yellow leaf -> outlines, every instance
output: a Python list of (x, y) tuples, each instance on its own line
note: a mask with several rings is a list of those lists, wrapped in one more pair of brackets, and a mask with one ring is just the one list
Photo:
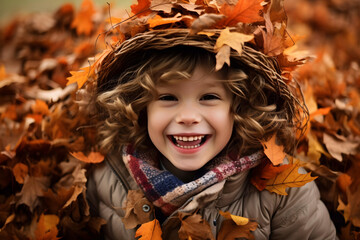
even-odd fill
[(300, 187), (306, 184), (307, 183), (312, 181), (318, 177), (311, 177), (311, 173), (303, 174), (298, 173), (299, 168), (300, 166), (300, 162), (298, 161), (293, 164), (288, 164), (291, 166), (290, 167), (286, 169), (267, 182), (265, 189), (269, 190), (268, 191), (276, 193), (280, 195), (287, 195), (286, 190), (287, 187)]
[(140, 237), (139, 240), (162, 240), (161, 236), (162, 234), (162, 232), (159, 221), (156, 219), (155, 219), (151, 221), (143, 224), (137, 229), (136, 233), (135, 238)]
[(68, 82), (67, 81), (67, 85), (69, 85), (76, 82), (78, 86), (79, 90), (81, 88), (90, 77), (91, 76), (94, 74), (92, 70), (91, 69), (91, 65), (90, 67), (86, 67), (79, 69), (83, 71), (70, 71), (70, 73), (72, 76), (67, 78)]
[(275, 166), (280, 164), (282, 163), (284, 158), (285, 158), (284, 146), (276, 144), (276, 134), (274, 134), (269, 140), (265, 142), (261, 142), (261, 143), (263, 146), (265, 155), (269, 158), (269, 159)]
[(221, 215), (227, 219), (233, 220), (237, 225), (244, 225), (248, 224), (249, 220), (249, 219), (244, 217), (233, 215), (228, 212), (224, 212), (220, 210), (219, 212), (220, 214)]

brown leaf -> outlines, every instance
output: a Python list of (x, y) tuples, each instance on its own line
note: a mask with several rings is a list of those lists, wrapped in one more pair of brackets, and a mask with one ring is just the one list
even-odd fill
[(324, 133), (323, 137), (323, 141), (326, 146), (327, 149), (331, 155), (332, 156), (336, 159), (341, 162), (343, 160), (342, 155), (343, 154), (347, 155), (352, 154), (356, 154), (359, 146), (359, 142), (357, 141), (352, 141), (349, 139), (347, 139), (338, 135), (330, 135), (326, 133)]
[(156, 11), (161, 11), (167, 14), (170, 14), (172, 11), (172, 7), (173, 9), (174, 5), (171, 0), (152, 0), (151, 3), (151, 10)]
[(50, 189), (49, 189), (45, 192), (44, 192), (43, 196), (46, 207), (47, 206), (49, 213), (54, 213), (52, 214), (58, 213), (58, 211), (64, 207), (66, 202), (70, 199), (74, 192), (74, 187), (69, 188), (61, 187), (55, 192), (54, 192)]
[(0, 81), (4, 80), (6, 78), (7, 74), (5, 68), (6, 67), (2, 64), (0, 64)]
[(287, 195), (286, 190), (287, 187), (300, 187), (306, 184), (307, 183), (312, 181), (318, 177), (311, 177), (311, 173), (303, 174), (298, 173), (299, 167), (300, 167), (300, 163), (301, 162), (297, 161), (296, 162), (292, 164), (288, 164), (291, 166), (278, 174), (273, 178), (268, 181), (265, 189), (269, 190), (268, 191), (276, 193), (280, 195)]
[(42, 196), (47, 189), (49, 185), (49, 179), (46, 177), (36, 177), (26, 176), (24, 182), (21, 192), (16, 194), (16, 196), (20, 198), (17, 202), (17, 205), (24, 204), (25, 204), (30, 207), (31, 212), (37, 205), (39, 203), (38, 198)]
[(262, 29), (260, 27), (261, 33), (262, 31), (263, 38), (264, 44), (263, 42), (264, 53), (270, 56), (275, 56), (279, 55), (283, 52), (285, 47), (284, 46), (283, 37), (275, 33), (273, 25), (270, 19), (270, 17), (269, 13), (265, 13), (264, 16), (265, 22), (266, 32)]
[(213, 27), (217, 22), (225, 17), (226, 16), (222, 15), (211, 13), (206, 13), (202, 15), (193, 22), (191, 26), (190, 34), (193, 35), (197, 34), (197, 33), (209, 28)]
[[(140, 189), (136, 190), (129, 190), (126, 201), (125, 206), (125, 216), (121, 219), (126, 229), (130, 229), (135, 228), (138, 224), (143, 224), (149, 221), (153, 210), (152, 204), (146, 199), (143, 193)], [(147, 212), (144, 211), (143, 208), (146, 204), (149, 208)]]
[(92, 1), (90, 0), (83, 0), (80, 10), (72, 22), (71, 25), (72, 28), (75, 28), (78, 35), (82, 35), (83, 34), (89, 36), (91, 33), (94, 27), (92, 20), (93, 15), (95, 12), (94, 6)]
[(219, 25), (224, 26), (235, 26), (238, 22), (247, 23), (251, 23), (261, 21), (263, 21), (263, 18), (259, 15), (260, 9), (261, 11), (263, 7), (261, 6), (262, 0), (239, 0), (235, 6), (230, 5), (226, 4), (222, 5), (220, 9), (220, 13), (226, 16), (226, 19), (223, 20), (219, 22)]
[(143, 224), (137, 229), (135, 237), (140, 237), (139, 240), (162, 240), (161, 236), (162, 234), (162, 232), (159, 221), (156, 219), (155, 219), (151, 221)]
[(186, 213), (180, 212), (179, 211), (178, 216), (181, 222), (181, 226), (178, 232), (179, 234), (179, 238), (182, 240), (192, 239), (193, 240), (214, 239), (209, 223), (203, 219), (202, 219), (201, 215), (195, 213), (191, 214), (192, 213)]
[(249, 221), (246, 225), (237, 225), (234, 221), (229, 219), (225, 219), (222, 223), (220, 230), (217, 237), (217, 240), (222, 240), (245, 239), (255, 239), (251, 231), (255, 231), (257, 227), (258, 223)]
[(269, 140), (261, 142), (262, 146), (263, 146), (265, 155), (267, 156), (274, 166), (281, 164), (283, 161), (286, 155), (284, 151), (284, 146), (276, 144), (276, 134), (274, 134)]

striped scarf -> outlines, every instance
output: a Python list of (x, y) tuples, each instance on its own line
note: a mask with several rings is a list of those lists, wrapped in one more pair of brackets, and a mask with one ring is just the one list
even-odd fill
[(159, 160), (153, 158), (151, 154), (146, 155), (135, 151), (129, 146), (123, 148), (123, 160), (128, 170), (134, 179), (143, 191), (147, 199), (152, 202), (155, 206), (159, 207), (165, 215), (169, 215), (186, 202), (191, 197), (200, 192), (204, 189), (229, 177), (238, 173), (254, 167), (259, 164), (264, 156), (262, 150), (251, 155), (239, 158), (234, 160), (227, 156), (221, 156), (215, 158), (203, 167), (202, 172), (203, 174), (196, 179), (188, 183), (184, 183), (167, 170), (161, 170), (159, 166)]

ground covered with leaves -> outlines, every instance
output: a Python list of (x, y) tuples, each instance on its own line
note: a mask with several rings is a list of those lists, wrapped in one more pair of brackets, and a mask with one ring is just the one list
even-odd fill
[[(90, 58), (106, 49), (106, 43), (103, 39), (104, 32), (110, 25), (118, 23), (126, 11), (119, 11), (109, 6), (94, 6), (90, 0), (85, 0), (79, 9), (70, 4), (62, 5), (56, 12), (16, 17), (0, 28), (0, 191), (0, 239), (93, 239), (105, 221), (90, 216), (85, 194), (87, 177), (92, 166), (104, 158), (98, 151), (95, 138), (94, 120), (86, 118), (87, 106), (83, 104), (83, 97), (75, 84), (68, 84), (68, 77), (77, 76), (75, 71), (80, 69), (91, 74), (89, 66), (102, 58)], [(360, 2), (350, 0), (288, 0), (284, 5), (290, 25), (288, 33), (298, 48), (290, 47), (284, 51), (296, 51), (302, 56), (305, 50), (313, 57), (292, 74), (301, 84), (310, 115), (307, 131), (301, 137), (296, 156), (314, 176), (318, 176), (316, 181), (341, 239), (360, 239), (360, 150), (360, 93), (360, 31)], [(161, 24), (171, 24), (179, 20), (175, 17), (164, 19), (154, 18), (150, 23), (154, 27)], [(268, 46), (267, 52), (275, 51), (274, 44)], [(133, 5), (132, 11), (145, 6)], [(75, 79), (81, 85), (82, 74)]]

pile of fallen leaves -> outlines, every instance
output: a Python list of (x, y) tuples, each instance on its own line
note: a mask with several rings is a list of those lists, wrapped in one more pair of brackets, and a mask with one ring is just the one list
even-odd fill
[[(133, 21), (121, 21), (129, 16), (118, 18), (116, 11), (108, 6), (97, 9), (90, 0), (84, 0), (80, 8), (76, 9), (70, 4), (63, 5), (54, 13), (46, 13), (14, 18), (10, 23), (0, 29), (0, 201), (0, 239), (95, 239), (104, 223), (103, 219), (91, 217), (85, 195), (87, 177), (93, 163), (101, 162), (104, 158), (98, 151), (95, 134), (95, 122), (86, 114), (88, 110), (80, 91), (75, 91), (96, 75), (96, 67), (108, 53), (108, 49), (138, 33), (144, 31), (144, 27), (154, 29), (176, 24), (191, 28), (194, 34), (198, 33), (213, 21), (230, 27), (233, 21), (250, 22), (263, 21), (257, 14), (261, 1), (241, 1), (255, 4), (230, 6), (232, 1), (215, 1), (223, 4), (218, 10), (228, 18), (221, 19), (212, 13), (210, 6), (206, 17), (193, 24), (200, 11), (185, 2), (177, 3), (176, 8), (180, 13), (187, 12), (187, 16), (180, 14), (171, 15), (174, 5), (168, 1), (141, 1), (131, 7), (132, 14), (136, 13), (138, 18)], [(360, 82), (359, 59), (360, 55), (359, 34), (357, 30), (360, 26), (359, 5), (357, 1), (289, 0), (280, 16), (271, 16), (276, 19), (283, 19), (285, 11), (291, 21), (292, 31), (286, 32), (280, 22), (273, 27), (265, 18), (266, 26), (258, 29), (257, 43), (262, 44), (262, 51), (271, 56), (277, 56), (285, 76), (289, 78), (292, 71), (304, 54), (291, 47), (296, 40), (304, 38), (303, 42), (316, 58), (304, 65), (294, 74), (304, 88), (304, 96), (311, 115), (308, 131), (301, 137), (296, 157), (304, 162), (306, 167), (318, 176), (317, 181), (323, 199), (328, 207), (341, 239), (360, 239), (360, 177), (356, 174), (360, 169), (359, 143), (360, 139), (360, 98), (359, 94)], [(274, 174), (266, 180), (252, 180), (259, 189), (275, 190), (274, 185), (281, 186), (280, 194), (286, 194), (285, 188), (294, 185), (294, 179), (287, 186), (285, 181), (290, 172), (296, 172), (301, 163), (296, 161), (292, 164), (277, 169), (268, 164), (263, 167)], [(195, 223), (204, 224), (198, 215), (178, 216), (185, 226), (182, 232), (185, 239), (191, 236), (185, 233)], [(224, 233), (247, 224), (237, 222), (240, 217), (223, 213), (228, 220)], [(139, 227), (139, 233), (153, 229), (159, 223), (155, 220)], [(141, 15), (149, 16), (146, 25), (142, 24)], [(152, 15), (146, 10), (150, 7), (160, 14)], [(220, 47), (225, 51), (226, 45), (234, 47), (233, 43), (225, 43)], [(246, 31), (250, 25), (236, 25)], [(311, 180), (310, 174), (299, 175), (307, 179)], [(277, 145), (268, 143), (267, 150)], [(253, 230), (257, 227), (249, 224), (248, 229)], [(222, 64), (226, 64), (227, 58), (223, 58)], [(283, 181), (274, 182), (275, 177)], [(293, 56), (292, 61), (285, 57)], [(251, 239), (251, 235), (243, 237)]]

